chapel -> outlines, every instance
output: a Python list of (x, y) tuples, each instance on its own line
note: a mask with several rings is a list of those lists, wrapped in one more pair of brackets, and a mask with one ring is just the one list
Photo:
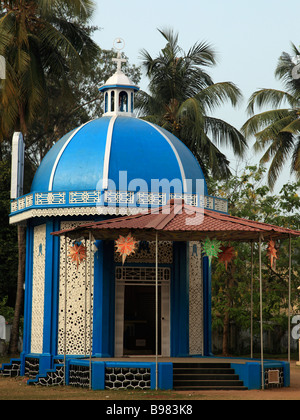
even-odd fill
[[(137, 214), (146, 209), (154, 209), (165, 205), (173, 199), (180, 199), (190, 206), (206, 208), (219, 213), (227, 214), (227, 200), (209, 196), (203, 172), (197, 160), (188, 148), (176, 137), (161, 127), (135, 116), (134, 107), (135, 94), (139, 89), (122, 71), (122, 61), (118, 54), (116, 72), (98, 89), (103, 96), (104, 112), (101, 117), (87, 122), (68, 133), (53, 146), (42, 161), (33, 180), (30, 193), (16, 198), (11, 204), (10, 223), (27, 225), (25, 300), (23, 349), (21, 356), (21, 373), (25, 372), (27, 364), (33, 360), (40, 374), (52, 368), (55, 361), (63, 355), (81, 357), (115, 358), (138, 355), (153, 355), (155, 351), (155, 244), (151, 240), (140, 241), (135, 252), (123, 263), (112, 240), (73, 241), (67, 238), (66, 248), (62, 237), (54, 236), (53, 232), (83, 225), (90, 222)], [(182, 242), (158, 241), (159, 259), (159, 332), (158, 353), (163, 357), (211, 356), (211, 274), (208, 259), (203, 255), (199, 241)], [(74, 247), (82, 249), (82, 258), (72, 258)]]

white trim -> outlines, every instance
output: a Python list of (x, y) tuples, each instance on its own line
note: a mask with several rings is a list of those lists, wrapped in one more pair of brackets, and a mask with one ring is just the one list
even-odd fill
[(95, 206), (91, 207), (69, 207), (46, 209), (32, 209), (18, 214), (10, 217), (9, 222), (10, 224), (14, 224), (22, 222), (35, 217), (50, 217), (73, 216), (84, 216), (107, 215), (117, 215), (121, 216), (125, 215), (135, 215), (140, 213), (143, 209), (140, 207), (123, 207), (101, 206)]
[(108, 128), (106, 142), (105, 154), (104, 158), (103, 173), (103, 190), (109, 189), (108, 188), (108, 180), (109, 166), (111, 150), (112, 138), (113, 130), (117, 115), (114, 115), (111, 119)]
[(180, 170), (183, 183), (183, 187), (184, 193), (187, 193), (187, 190), (186, 177), (182, 162), (178, 153), (172, 142), (169, 139), (160, 129), (161, 128), (147, 121), (143, 121), (145, 122), (151, 126), (163, 136), (170, 146), (172, 148), (173, 152), (174, 153), (178, 163)]
[(77, 128), (74, 132), (69, 138), (64, 145), (60, 151), (57, 157), (53, 166), (50, 178), (49, 183), (48, 191), (52, 191), (53, 187), (54, 176), (59, 162), (61, 157), (64, 152), (66, 148), (74, 137), (83, 127), (93, 121), (88, 121), (88, 122), (84, 124)]

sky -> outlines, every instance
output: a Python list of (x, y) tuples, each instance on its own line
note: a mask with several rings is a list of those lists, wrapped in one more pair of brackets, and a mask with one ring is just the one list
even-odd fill
[[(109, 1), (98, 0), (96, 12), (92, 23), (100, 28), (93, 37), (102, 49), (111, 49), (116, 38), (122, 38), (125, 43), (124, 52), (129, 59), (129, 64), (141, 65), (140, 51), (145, 48), (154, 58), (165, 45), (165, 40), (157, 29), (171, 29), (179, 34), (179, 44), (185, 52), (196, 42), (205, 41), (211, 44), (217, 54), (217, 65), (208, 71), (215, 82), (231, 81), (236, 84), (242, 92), (244, 98), (238, 108), (225, 105), (214, 112), (214, 116), (221, 118), (239, 129), (248, 118), (246, 108), (249, 97), (256, 89), (265, 88), (283, 89), (282, 83), (275, 79), (274, 74), (278, 59), (283, 51), (291, 53), (291, 43), (300, 46), (299, 16), (300, 8), (299, 0), (224, 0), (187, 0), (183, 1), (175, 0), (119, 0)], [(230, 159), (232, 171), (242, 170), (245, 164), (255, 164), (259, 162), (259, 156), (254, 153), (251, 141), (247, 156), (240, 162), (229, 150), (221, 149)], [(289, 181), (290, 177), (288, 168), (282, 172), (274, 191), (278, 192), (283, 184)], [(139, 88), (147, 91), (148, 81), (144, 73)]]

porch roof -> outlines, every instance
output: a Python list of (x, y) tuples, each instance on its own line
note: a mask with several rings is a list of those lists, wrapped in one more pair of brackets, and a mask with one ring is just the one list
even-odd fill
[(261, 234), (264, 240), (284, 238), (291, 236), (300, 236), (300, 231), (293, 230), (265, 223), (250, 220), (187, 205), (180, 200), (171, 200), (167, 205), (159, 208), (141, 212), (140, 214), (124, 217), (115, 218), (103, 221), (90, 223), (81, 226), (52, 233), (54, 235), (65, 235), (73, 239), (78, 239), (83, 237), (87, 238), (91, 231), (94, 238), (99, 240), (112, 239), (116, 239), (121, 235), (125, 236), (130, 232), (139, 240), (155, 240), (157, 232), (160, 240), (183, 241), (189, 241), (202, 240), (208, 237), (224, 241), (258, 241)]

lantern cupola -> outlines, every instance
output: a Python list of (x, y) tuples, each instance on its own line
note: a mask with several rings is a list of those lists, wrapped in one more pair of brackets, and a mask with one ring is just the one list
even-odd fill
[(133, 116), (134, 106), (134, 96), (135, 92), (139, 90), (139, 87), (134, 84), (124, 73), (122, 70), (122, 63), (124, 63), (128, 60), (122, 58), (119, 50), (116, 58), (112, 58), (117, 64), (117, 69), (116, 73), (111, 76), (106, 82), (106, 83), (99, 88), (99, 91), (104, 93), (104, 116), (122, 115), (127, 116)]

